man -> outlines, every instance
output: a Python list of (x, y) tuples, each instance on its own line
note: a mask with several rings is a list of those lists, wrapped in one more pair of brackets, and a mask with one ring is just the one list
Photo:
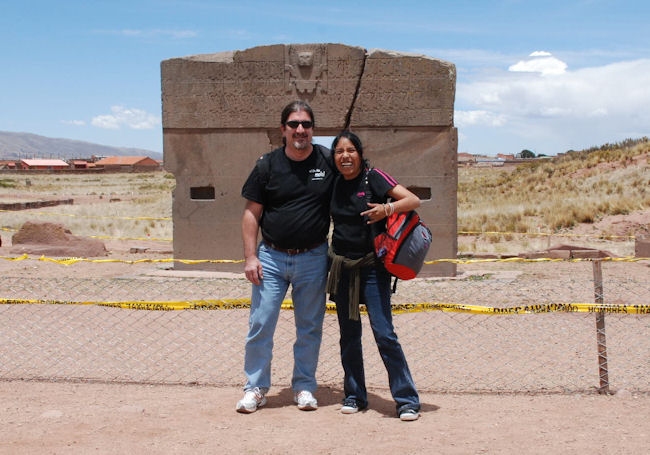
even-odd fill
[[(315, 376), (322, 334), (322, 326), (325, 308), (325, 292), (327, 269), (327, 236), (329, 228), (329, 204), (334, 175), (330, 167), (328, 149), (311, 143), (313, 135), (314, 115), (309, 105), (302, 101), (296, 101), (286, 106), (281, 115), (281, 129), (284, 146), (260, 157), (242, 189), (242, 195), (246, 200), (242, 223), (246, 278), (253, 284), (248, 334), (246, 340), (244, 369), (247, 377), (244, 397), (237, 403), (236, 411), (250, 414), (266, 403), (265, 395), (270, 388), (273, 337), (283, 299), (290, 283), (292, 288), (296, 334), (292, 383), (295, 401), (301, 410), (317, 410), (317, 401), (313, 395), (317, 387)], [(257, 245), (257, 234), (261, 227), (262, 241)]]

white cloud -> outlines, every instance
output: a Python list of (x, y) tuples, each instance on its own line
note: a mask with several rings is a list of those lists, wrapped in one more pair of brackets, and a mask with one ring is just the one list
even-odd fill
[(507, 69), (512, 72), (535, 72), (540, 73), (544, 76), (562, 74), (566, 72), (567, 67), (566, 63), (552, 56), (549, 52), (543, 51), (535, 51), (529, 55), (533, 59), (526, 60), (522, 60), (511, 66)]
[(506, 116), (502, 114), (495, 114), (495, 113), (483, 110), (473, 110), (471, 111), (455, 111), (454, 115), (455, 125), (461, 127), (473, 125), (502, 126), (506, 123)]
[(563, 72), (550, 77), (541, 72), (524, 72), (502, 71), (476, 77), (471, 82), (457, 83), (457, 107), (461, 107), (455, 117), (458, 125), (473, 131), (471, 141), (482, 127), (481, 136), (499, 134), (524, 148), (548, 146), (544, 153), (553, 153), (571, 148), (585, 147), (650, 134), (650, 89), (650, 59), (639, 59)]
[(154, 30), (153, 32), (154, 34), (167, 35), (177, 39), (193, 38), (199, 35), (198, 33), (192, 30)]
[(129, 109), (117, 105), (111, 107), (111, 114), (107, 114), (95, 116), (91, 121), (92, 125), (100, 128), (109, 129), (120, 129), (122, 125), (132, 129), (152, 129), (160, 124), (160, 118), (141, 109)]
[(627, 117), (642, 115), (649, 116), (650, 92), (647, 88), (650, 84), (650, 58), (635, 61), (621, 62), (599, 67), (587, 68), (568, 72), (550, 78), (539, 75), (510, 73), (466, 84), (459, 84), (458, 97), (468, 105), (475, 108), (509, 116), (515, 115), (526, 117), (575, 117), (613, 115)]
[(61, 123), (69, 125), (79, 126), (83, 126), (87, 123), (85, 121), (81, 120), (62, 120)]

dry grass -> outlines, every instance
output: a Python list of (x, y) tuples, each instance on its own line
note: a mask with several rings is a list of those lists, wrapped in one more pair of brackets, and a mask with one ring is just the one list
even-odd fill
[(19, 229), (25, 221), (34, 220), (62, 223), (76, 235), (92, 236), (103, 236), (119, 238), (172, 238), (172, 222), (168, 220), (129, 219), (127, 218), (171, 218), (171, 192), (176, 182), (171, 174), (156, 172), (151, 173), (97, 174), (31, 175), (27, 177), (23, 174), (5, 179), (11, 181), (13, 186), (0, 187), (0, 195), (3, 201), (60, 199), (75, 198), (85, 202), (26, 211), (2, 212), (2, 227), (14, 230)]
[[(592, 223), (607, 215), (627, 214), (636, 210), (644, 210), (650, 208), (650, 169), (647, 164), (650, 153), (650, 142), (645, 139), (572, 153), (559, 157), (523, 164), (511, 169), (489, 168), (459, 168), (458, 207), (458, 223), (460, 231), (527, 233), (565, 233), (580, 223)], [(501, 244), (506, 243), (519, 236), (489, 235), (482, 238), (474, 246), (465, 244), (460, 248), (473, 251), (485, 249), (486, 243)], [(535, 248), (546, 243), (546, 239), (531, 239), (521, 242), (524, 248)]]
[[(458, 191), (458, 225), (460, 231), (524, 233), (566, 233), (579, 223), (592, 223), (607, 215), (623, 214), (650, 208), (650, 169), (648, 165), (650, 142), (645, 139), (569, 153), (565, 156), (523, 164), (513, 168), (460, 168)], [(93, 174), (4, 174), (0, 180), (0, 201), (78, 198), (75, 204), (26, 211), (2, 212), (0, 226), (16, 231), (26, 220), (61, 222), (76, 235), (131, 238), (172, 239), (172, 220), (124, 219), (138, 217), (171, 218), (171, 192), (176, 182), (171, 174), (157, 173)], [(510, 254), (547, 248), (552, 240), (547, 236), (528, 236), (513, 234), (486, 235), (459, 238), (459, 252), (490, 252)], [(633, 251), (632, 242), (615, 242), (593, 239), (581, 241), (584, 246), (608, 249), (616, 254), (627, 255)]]

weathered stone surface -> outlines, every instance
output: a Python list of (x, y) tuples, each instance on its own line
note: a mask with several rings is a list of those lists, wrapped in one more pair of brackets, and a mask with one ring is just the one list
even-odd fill
[[(457, 133), (453, 125), (453, 108), (455, 92), (455, 68), (453, 64), (425, 56), (380, 50), (367, 51), (362, 48), (330, 43), (326, 44), (286, 44), (256, 47), (251, 49), (190, 56), (165, 60), (161, 64), (165, 169), (174, 174), (177, 182), (173, 200), (174, 237), (174, 257), (181, 259), (242, 259), (240, 223), (244, 202), (240, 195), (242, 185), (259, 156), (281, 145), (280, 112), (285, 105), (297, 99), (309, 102), (316, 116), (315, 136), (335, 135), (347, 126), (360, 135), (372, 164), (383, 168), (404, 185), (428, 195), (419, 212), (434, 234), (434, 242), (427, 259), (454, 258), (457, 250), (456, 231)], [(228, 270), (243, 270), (241, 264), (177, 264), (176, 268)], [(424, 274), (455, 275), (456, 265), (444, 263), (425, 267)]]
[(650, 258), (650, 236), (635, 236), (635, 257), (639, 257)]
[(542, 251), (520, 253), (519, 256), (523, 258), (532, 259), (542, 258), (561, 259), (583, 259), (594, 258), (615, 257), (613, 254), (605, 250), (602, 250), (571, 245), (557, 245)]
[(49, 223), (38, 223), (27, 221), (17, 233), (12, 236), (12, 247), (10, 251), (13, 254), (32, 254), (47, 255), (59, 257), (89, 257), (106, 256), (108, 253), (103, 242), (96, 239), (75, 236), (61, 224)]
[(371, 50), (368, 54), (350, 124), (354, 128), (361, 126), (442, 126), (449, 127), (453, 126), (453, 112), (455, 93), (455, 66), (448, 62), (423, 55), (411, 54), (381, 50)]
[(296, 99), (304, 99), (311, 102), (316, 99), (318, 127), (340, 129), (345, 123), (346, 115), (354, 96), (358, 80), (363, 70), (365, 49), (337, 44), (291, 44), (265, 46), (239, 51), (200, 55), (164, 60), (161, 65), (163, 110), (163, 128), (279, 128), (279, 116), (281, 108)]

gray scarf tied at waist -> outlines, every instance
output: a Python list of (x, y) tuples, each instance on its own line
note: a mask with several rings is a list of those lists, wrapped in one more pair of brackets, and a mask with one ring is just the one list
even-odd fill
[(360, 274), (361, 268), (371, 266), (378, 264), (375, 253), (371, 252), (359, 259), (350, 259), (340, 255), (336, 255), (330, 246), (328, 254), (332, 262), (328, 278), (327, 287), (327, 292), (332, 298), (337, 296), (341, 274), (343, 268), (349, 271), (349, 319), (354, 320), (360, 320), (359, 306), (361, 289)]

